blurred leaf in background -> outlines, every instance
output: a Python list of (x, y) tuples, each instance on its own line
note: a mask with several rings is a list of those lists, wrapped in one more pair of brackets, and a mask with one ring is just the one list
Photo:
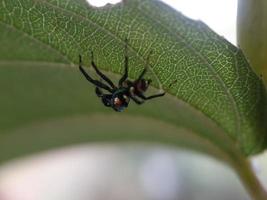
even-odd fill
[(267, 22), (266, 24), (267, 16), (267, 1), (263, 0), (254, 1), (252, 0), (239, 0), (237, 24), (238, 43), (244, 51), (250, 62), (253, 68), (260, 74), (264, 77), (265, 81), (267, 80)]

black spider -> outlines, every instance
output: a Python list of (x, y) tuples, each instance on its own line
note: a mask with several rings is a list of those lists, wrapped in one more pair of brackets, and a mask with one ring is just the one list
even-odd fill
[[(127, 45), (127, 41), (126, 39), (125, 52), (125, 70), (124, 74), (119, 81), (118, 87), (114, 85), (112, 81), (101, 72), (98, 69), (94, 61), (93, 56), (93, 52), (91, 52), (92, 57), (91, 60), (91, 64), (96, 72), (107, 84), (102, 83), (101, 81), (95, 80), (89, 76), (87, 72), (83, 69), (82, 64), (82, 59), (80, 54), (79, 57), (79, 68), (81, 72), (89, 82), (95, 85), (96, 87), (95, 91), (97, 96), (102, 98), (103, 104), (108, 107), (112, 107), (115, 111), (122, 112), (128, 105), (131, 98), (135, 103), (140, 105), (146, 100), (152, 99), (158, 97), (162, 96), (166, 93), (161, 93), (146, 97), (144, 93), (148, 88), (151, 80), (147, 80), (143, 78), (147, 70), (148, 60), (147, 58), (147, 64), (143, 71), (138, 78), (134, 81), (130, 81), (128, 78), (128, 66)], [(109, 94), (104, 94), (101, 89), (103, 89), (109, 92)]]

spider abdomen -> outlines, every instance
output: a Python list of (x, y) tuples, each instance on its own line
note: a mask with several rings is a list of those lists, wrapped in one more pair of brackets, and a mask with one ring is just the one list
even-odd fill
[(134, 83), (135, 93), (144, 93), (148, 88), (151, 81), (152, 80), (141, 79), (135, 82)]

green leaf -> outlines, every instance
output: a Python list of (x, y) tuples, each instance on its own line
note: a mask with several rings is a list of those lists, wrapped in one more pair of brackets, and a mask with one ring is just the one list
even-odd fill
[[(3, 0), (0, 4), (0, 89), (1, 93), (0, 104), (0, 161), (35, 152), (64, 145), (92, 141), (118, 142), (125, 141), (158, 142), (188, 148), (207, 153), (227, 163), (236, 169), (252, 194), (257, 193), (261, 198), (265, 195), (250, 168), (244, 156), (258, 153), (267, 147), (266, 106), (266, 97), (262, 82), (251, 69), (241, 51), (211, 30), (202, 22), (190, 20), (161, 2), (152, 0), (129, 0), (117, 5), (100, 8), (91, 7), (83, 0)], [(155, 88), (162, 88), (169, 94), (164, 97), (149, 101), (140, 107), (131, 103), (129, 109), (123, 113), (117, 113), (103, 106), (94, 93), (94, 87), (86, 82), (77, 69), (78, 55), (82, 54), (85, 66), (89, 66), (89, 51), (94, 50), (97, 66), (117, 82), (124, 70), (124, 49), (126, 37), (129, 41), (129, 76), (136, 79), (144, 67), (149, 53), (153, 51), (150, 57), (149, 75), (153, 82)]]

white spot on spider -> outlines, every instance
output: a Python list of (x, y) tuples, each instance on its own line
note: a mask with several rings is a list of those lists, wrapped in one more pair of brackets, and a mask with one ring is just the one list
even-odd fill
[(114, 105), (120, 105), (121, 103), (121, 101), (117, 96), (114, 100)]
[(135, 88), (134, 87), (130, 87), (130, 91), (131, 95), (134, 95)]
[(127, 103), (129, 100), (128, 96), (124, 95), (123, 96), (123, 97), (126, 101)]
[(109, 3), (111, 4), (115, 4), (121, 2), (121, 0), (85, 0), (91, 5), (97, 7), (102, 7)]

